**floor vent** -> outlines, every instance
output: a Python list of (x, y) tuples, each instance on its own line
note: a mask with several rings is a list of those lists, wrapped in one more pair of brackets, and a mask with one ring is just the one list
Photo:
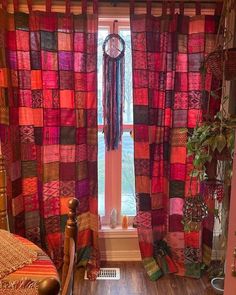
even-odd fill
[[(120, 280), (120, 268), (100, 268), (100, 270), (99, 274), (97, 278), (97, 280)], [(87, 273), (87, 271), (85, 271), (85, 275), (84, 279), (87, 280), (88, 280)]]

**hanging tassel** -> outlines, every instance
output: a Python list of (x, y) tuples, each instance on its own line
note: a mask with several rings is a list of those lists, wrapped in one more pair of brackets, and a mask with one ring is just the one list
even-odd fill
[[(119, 143), (121, 142), (123, 118), (122, 117), (123, 110), (124, 88), (124, 41), (119, 35), (115, 34), (111, 34), (105, 39), (103, 47), (104, 51), (103, 58), (103, 104), (104, 130), (105, 142), (107, 150), (113, 150), (118, 149)], [(117, 57), (113, 57), (107, 54), (105, 50), (105, 45), (108, 40), (115, 37), (123, 44), (123, 49)]]

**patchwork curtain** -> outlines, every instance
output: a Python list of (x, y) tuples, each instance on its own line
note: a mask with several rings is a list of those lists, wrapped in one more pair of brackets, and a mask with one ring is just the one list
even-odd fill
[(91, 265), (97, 266), (98, 245), (97, 240), (98, 231), (97, 216), (97, 82), (97, 37), (98, 25), (96, 1), (94, 1), (94, 14), (87, 14), (86, 0), (82, 4), (82, 13), (78, 15), (71, 15), (69, 1), (66, 1), (66, 13), (57, 13), (51, 12), (50, 1), (46, 1), (47, 12), (32, 11), (32, 4), (29, 0), (29, 14), (18, 12), (18, 2), (14, 0), (14, 14), (7, 13), (4, 0), (0, 15), (0, 128), (3, 153), (5, 157), (8, 174), (8, 205), (12, 231), (29, 239), (44, 248), (58, 266), (62, 264), (63, 246), (63, 234), (67, 217), (69, 199), (75, 197), (79, 200), (78, 219), (79, 232), (78, 239), (79, 264), (85, 265), (87, 262)]
[[(193, 178), (190, 183), (190, 172), (192, 168), (192, 159), (187, 156), (186, 144), (188, 136), (199, 121), (201, 121), (204, 114), (213, 116), (219, 108), (219, 102), (211, 96), (211, 90), (218, 88), (220, 82), (215, 81), (211, 74), (207, 73), (203, 84), (200, 69), (205, 56), (214, 49), (219, 20), (219, 16), (213, 15), (200, 15), (200, 10), (198, 5), (196, 15), (191, 17), (184, 14), (182, 5), (179, 14), (174, 14), (174, 7), (170, 7), (170, 14), (166, 15), (166, 7), (163, 5), (163, 15), (159, 17), (151, 16), (151, 4), (148, 0), (147, 15), (139, 15), (134, 13), (134, 1), (131, 2), (131, 32), (133, 64), (134, 123), (135, 172), (137, 204), (137, 224), (139, 239), (139, 243), (144, 265), (151, 279), (155, 280), (164, 273), (175, 272), (180, 275), (199, 277), (201, 268), (202, 256), (202, 229), (185, 233), (182, 221), (185, 198), (197, 195), (199, 190), (197, 181)], [(207, 249), (210, 249), (212, 225), (212, 221), (204, 238), (208, 241)]]

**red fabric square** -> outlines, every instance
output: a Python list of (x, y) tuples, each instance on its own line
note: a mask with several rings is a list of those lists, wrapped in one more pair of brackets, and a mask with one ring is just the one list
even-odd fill
[(185, 246), (188, 247), (195, 248), (199, 248), (200, 244), (200, 233), (198, 232), (185, 232), (184, 234), (185, 242)]
[(25, 31), (17, 30), (16, 33), (17, 48), (18, 50), (29, 51), (29, 32)]
[(40, 18), (40, 30), (50, 31), (54, 32), (57, 31), (57, 15), (54, 13), (44, 13)]
[(183, 226), (182, 221), (183, 217), (182, 215), (178, 215), (174, 214), (175, 215), (170, 215), (169, 218), (169, 231), (172, 232), (182, 232), (183, 230)]
[(77, 128), (76, 131), (76, 144), (83, 144), (87, 142), (87, 132), (86, 128)]
[(75, 164), (73, 163), (60, 163), (60, 177), (62, 181), (67, 181), (75, 179), (76, 173)]
[(6, 35), (6, 45), (8, 49), (13, 50), (17, 50), (16, 41), (16, 31), (8, 31)]
[(75, 118), (75, 110), (71, 109), (61, 109), (60, 115), (61, 119), (61, 124), (59, 125), (64, 126), (74, 126), (75, 124), (76, 119)]

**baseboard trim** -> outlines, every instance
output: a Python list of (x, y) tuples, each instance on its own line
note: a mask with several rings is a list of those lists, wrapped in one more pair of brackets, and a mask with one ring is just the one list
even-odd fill
[(100, 256), (101, 254), (101, 260), (104, 261), (141, 261), (141, 258), (140, 251), (136, 250), (132, 251), (101, 251)]

